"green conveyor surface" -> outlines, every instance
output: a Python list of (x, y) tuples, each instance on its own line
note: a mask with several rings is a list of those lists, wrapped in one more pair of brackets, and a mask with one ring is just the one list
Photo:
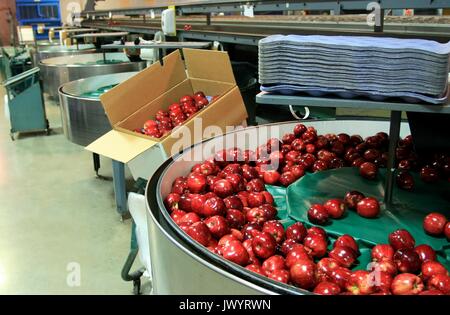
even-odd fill
[(330, 247), (336, 238), (344, 234), (350, 234), (356, 239), (360, 247), (361, 253), (356, 269), (364, 269), (370, 260), (370, 250), (375, 244), (388, 243), (388, 234), (397, 229), (404, 228), (411, 232), (416, 241), (416, 245), (427, 244), (431, 246), (437, 251), (438, 259), (450, 269), (450, 244), (445, 237), (434, 237), (425, 233), (422, 226), (423, 218), (430, 212), (439, 212), (450, 218), (450, 183), (443, 181), (433, 184), (429, 184), (422, 182), (417, 174), (413, 174), (415, 181), (415, 188), (411, 191), (400, 190), (395, 184), (393, 195), (393, 205), (388, 207), (383, 203), (385, 175), (385, 169), (380, 170), (378, 178), (372, 181), (361, 177), (356, 168), (342, 168), (314, 173), (308, 173), (287, 188), (271, 186), (267, 186), (268, 191), (273, 194), (278, 211), (278, 216), (286, 227), (299, 220), (309, 227), (315, 225), (310, 223), (307, 217), (307, 211), (313, 203), (323, 203), (329, 199), (337, 198), (342, 199), (349, 190), (357, 190), (368, 196), (377, 198), (381, 203), (381, 212), (379, 217), (371, 219), (361, 217), (354, 210), (347, 210), (345, 216), (339, 220), (331, 219), (327, 226), (322, 226), (331, 238)]

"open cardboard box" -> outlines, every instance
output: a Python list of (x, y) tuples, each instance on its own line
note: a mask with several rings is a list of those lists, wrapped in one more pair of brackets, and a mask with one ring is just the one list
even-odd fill
[[(247, 116), (246, 109), (241, 95), (236, 83), (229, 58), (226, 52), (191, 49), (183, 49), (184, 63), (179, 50), (175, 51), (163, 58), (163, 65), (156, 63), (102, 95), (100, 99), (113, 129), (86, 147), (90, 151), (127, 164), (134, 178), (149, 179), (159, 165), (170, 156), (195, 143), (204, 140), (203, 131), (194, 130), (195, 120), (202, 119), (202, 129), (209, 126), (218, 126), (225, 134), (227, 126), (237, 126), (245, 123)], [(220, 97), (183, 124), (182, 128), (187, 128), (189, 133), (182, 131), (178, 132), (174, 131), (162, 138), (158, 139), (134, 132), (135, 128), (141, 128), (146, 120), (153, 119), (157, 111), (161, 109), (165, 110), (173, 103), (186, 94), (192, 95), (197, 91), (202, 91), (209, 96), (219, 95)], [(189, 140), (180, 141), (180, 133), (191, 135)]]

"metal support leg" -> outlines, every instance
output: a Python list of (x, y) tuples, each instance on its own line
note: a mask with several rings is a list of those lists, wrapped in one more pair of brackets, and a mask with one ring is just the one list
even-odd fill
[(99, 154), (95, 153), (93, 153), (93, 163), (95, 172), (97, 177), (99, 177), (99, 171), (98, 173), (100, 166), (100, 159)]
[(390, 121), (390, 129), (389, 136), (390, 140), (389, 145), (389, 155), (387, 165), (386, 179), (385, 186), (385, 204), (389, 206), (392, 204), (392, 197), (394, 184), (395, 168), (395, 154), (396, 148), (399, 138), (400, 133), (401, 117), (401, 111), (392, 111)]
[(112, 160), (113, 174), (113, 178), (115, 197), (117, 210), (119, 214), (123, 216), (128, 213), (127, 204), (127, 196), (125, 182), (125, 172), (124, 163), (116, 161), (117, 160)]

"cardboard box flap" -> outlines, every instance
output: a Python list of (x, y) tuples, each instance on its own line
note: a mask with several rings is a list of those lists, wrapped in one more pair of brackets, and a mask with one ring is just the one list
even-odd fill
[(194, 78), (205, 79), (213, 81), (225, 82), (233, 84), (236, 84), (230, 60), (227, 52), (196, 49), (188, 49), (184, 48), (183, 53), (187, 70), (190, 77)]
[(86, 150), (105, 156), (123, 163), (127, 163), (143, 152), (154, 146), (157, 142), (132, 135), (113, 130), (112, 130), (96, 140), (87, 146)]
[(170, 54), (163, 58), (164, 62), (163, 66), (160, 65), (159, 61), (153, 64), (144, 70), (105, 93), (99, 97), (112, 126), (125, 119), (152, 100), (158, 97), (187, 78), (184, 64), (178, 49)]

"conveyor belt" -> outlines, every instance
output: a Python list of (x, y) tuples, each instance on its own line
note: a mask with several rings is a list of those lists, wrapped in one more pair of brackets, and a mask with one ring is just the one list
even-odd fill
[[(205, 16), (193, 16), (177, 19), (177, 31), (181, 39), (211, 40), (248, 45), (257, 45), (258, 39), (274, 34), (314, 34), (335, 35), (339, 34), (388, 36), (403, 37), (415, 37), (436, 40), (442, 42), (450, 41), (450, 17), (444, 16), (439, 17), (435, 16), (399, 17), (390, 16), (385, 18), (384, 33), (374, 33), (373, 28), (367, 25), (365, 16), (357, 15), (325, 16), (283, 16), (255, 16), (255, 18), (247, 18), (239, 16), (212, 17), (210, 25), (207, 25)], [(160, 29), (160, 20), (127, 19), (84, 21), (83, 26), (95, 27), (110, 30), (149, 34), (153, 34)], [(190, 25), (190, 31), (185, 30), (186, 25)]]

